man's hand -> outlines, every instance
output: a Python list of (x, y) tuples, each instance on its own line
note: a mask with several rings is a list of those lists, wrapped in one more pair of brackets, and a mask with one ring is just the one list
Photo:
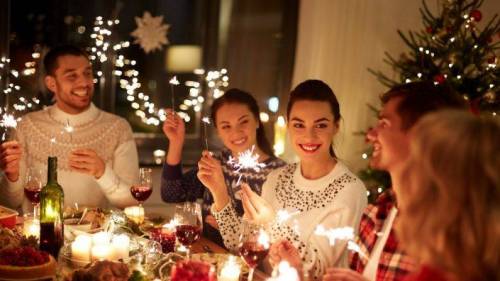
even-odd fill
[(202, 151), (202, 156), (198, 163), (198, 167), (199, 169), (197, 174), (198, 178), (209, 190), (214, 198), (214, 202), (216, 210), (220, 211), (230, 201), (221, 164), (217, 159), (213, 158), (209, 151)]
[(5, 174), (8, 180), (12, 182), (16, 182), (19, 178), (20, 160), (21, 160), (22, 152), (21, 145), (16, 141), (10, 141), (0, 144), (0, 166), (2, 170)]
[(290, 241), (286, 240), (281, 240), (272, 244), (269, 253), (269, 261), (273, 267), (278, 266), (281, 261), (287, 261), (290, 265), (298, 270), (302, 270), (302, 263), (300, 255), (298, 250), (294, 247)]
[(94, 150), (90, 149), (74, 149), (70, 155), (69, 160), (69, 165), (72, 170), (94, 176), (98, 180), (103, 174), (105, 170), (105, 165), (104, 161), (100, 158)]
[(270, 204), (260, 196), (255, 193), (251, 189), (246, 183), (242, 183), (242, 202), (244, 210), (244, 214), (246, 218), (254, 222), (266, 224), (271, 222), (276, 216), (274, 210)]
[(324, 275), (322, 280), (325, 281), (369, 281), (369, 280), (365, 278), (359, 273), (350, 269), (342, 268), (327, 268), (326, 274)]

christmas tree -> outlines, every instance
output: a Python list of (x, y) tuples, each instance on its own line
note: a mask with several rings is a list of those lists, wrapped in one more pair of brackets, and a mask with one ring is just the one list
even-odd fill
[[(384, 61), (392, 66), (399, 75), (399, 80), (392, 79), (381, 72), (369, 69), (378, 79), (381, 83), (388, 87), (392, 87), (398, 84), (425, 80), (432, 81), (436, 84), (447, 83), (453, 87), (469, 103), (471, 111), (476, 114), (491, 114), (496, 117), (500, 109), (500, 69), (498, 65), (498, 60), (500, 45), (500, 20), (497, 15), (485, 23), (481, 29), (477, 26), (484, 19), (480, 7), (484, 0), (440, 0), (440, 11), (435, 16), (430, 10), (425, 0), (420, 11), (423, 23), (421, 30), (404, 33), (398, 29), (398, 33), (409, 49), (397, 58), (388, 53)], [(386, 173), (368, 168), (362, 171), (360, 175), (369, 188), (372, 198), (390, 185), (390, 181)]]

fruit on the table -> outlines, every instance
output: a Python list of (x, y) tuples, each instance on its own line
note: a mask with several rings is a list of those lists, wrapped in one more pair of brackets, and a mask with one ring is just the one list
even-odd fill
[(56, 267), (56, 263), (53, 257), (44, 252), (38, 250), (32, 247), (17, 247), (13, 248), (8, 248), (0, 251), (0, 275), (2, 278), (15, 279), (34, 279), (46, 277), (49, 278), (55, 276)]
[(215, 281), (216, 277), (215, 270), (207, 263), (198, 261), (188, 260), (183, 261), (179, 261), (173, 268), (171, 275), (171, 281), (183, 281), (187, 280), (194, 281)]

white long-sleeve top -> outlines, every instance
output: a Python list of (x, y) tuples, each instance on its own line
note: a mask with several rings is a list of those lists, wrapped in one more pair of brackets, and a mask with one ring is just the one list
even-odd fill
[[(313, 180), (306, 179), (302, 175), (299, 163), (287, 165), (270, 173), (262, 189), (262, 197), (271, 204), (275, 211), (284, 210), (294, 215), (284, 222), (275, 222), (272, 228), (272, 240), (289, 239), (299, 251), (304, 265), (304, 270), (310, 272), (314, 279), (321, 279), (327, 267), (335, 266), (342, 267), (347, 267), (347, 254), (345, 243), (338, 243), (334, 246), (331, 246), (328, 239), (314, 234), (317, 226), (322, 225), (327, 229), (345, 227), (351, 227), (356, 231), (363, 211), (367, 203), (366, 190), (363, 183), (341, 162), (337, 162), (333, 170), (323, 177)], [(237, 250), (240, 227), (240, 222), (232, 206), (229, 204), (219, 212), (212, 210), (217, 221), (226, 246), (233, 251)]]
[[(25, 211), (29, 205), (29, 200), (25, 200), (23, 188), (28, 167), (42, 169), (43, 183), (45, 185), (47, 174), (47, 158), (52, 155), (58, 157), (58, 182), (63, 187), (66, 206), (72, 206), (76, 203), (82, 206), (108, 207), (110, 204), (117, 207), (125, 207), (136, 203), (130, 192), (131, 185), (138, 182), (138, 157), (137, 150), (130, 125), (125, 119), (103, 111), (91, 104), (87, 110), (79, 114), (74, 115), (63, 112), (56, 106), (51, 106), (43, 110), (26, 114), (19, 123), (16, 131), (17, 139), (22, 147), (22, 157), (20, 165), (20, 176), (16, 182), (11, 182), (3, 175), (0, 189), (0, 202), (13, 208), (19, 209), (23, 202)], [(93, 176), (70, 170), (68, 161), (71, 151), (78, 148), (86, 148), (94, 150), (106, 164), (104, 174), (96, 180)], [(69, 123), (73, 131), (65, 129)]]

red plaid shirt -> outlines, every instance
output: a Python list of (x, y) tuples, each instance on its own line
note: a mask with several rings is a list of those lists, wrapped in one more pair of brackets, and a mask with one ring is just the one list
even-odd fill
[[(351, 269), (356, 271), (362, 273), (373, 250), (380, 233), (392, 207), (395, 205), (396, 199), (392, 189), (388, 189), (378, 197), (375, 205), (370, 204), (365, 210), (360, 221), (359, 234), (356, 241), (361, 248), (362, 258), (359, 253), (350, 252), (349, 259)], [(380, 256), (376, 277), (376, 281), (397, 281), (402, 280), (416, 269), (416, 265), (412, 259), (402, 251), (395, 236), (394, 229), (391, 228), (388, 238)]]

